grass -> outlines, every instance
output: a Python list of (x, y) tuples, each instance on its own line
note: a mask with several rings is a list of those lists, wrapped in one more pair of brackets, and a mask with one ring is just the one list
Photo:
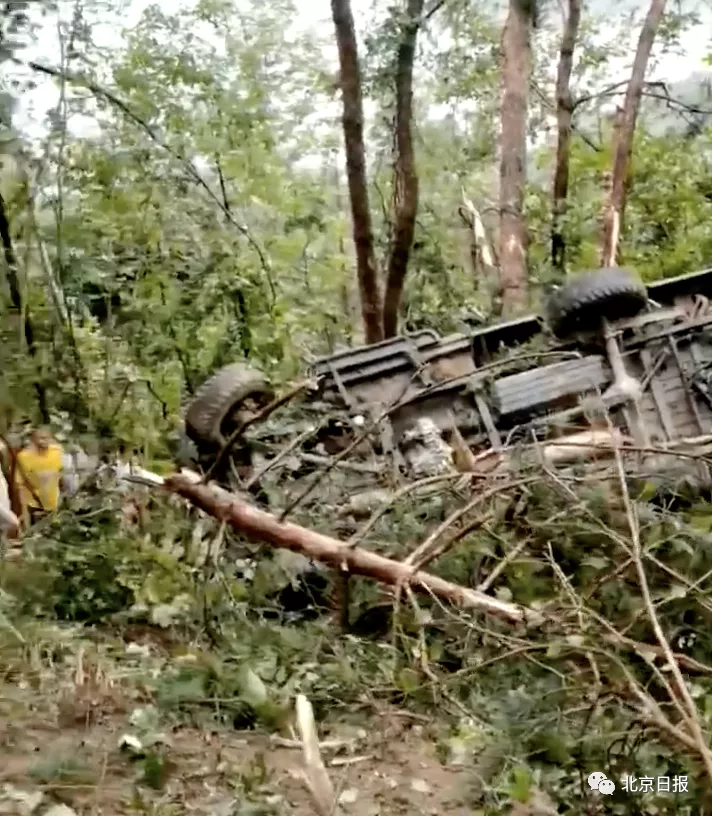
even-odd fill
[[(703, 632), (712, 562), (708, 545), (710, 518), (706, 507), (673, 516), (654, 507), (634, 540), (629, 516), (608, 484), (588, 491), (555, 477), (492, 503), (492, 520), (437, 559), (437, 573), (464, 586), (486, 585), (494, 596), (544, 610), (547, 623), (531, 630), (405, 594), (393, 626), (346, 635), (329, 616), (293, 624), (263, 615), (281, 572), (275, 559), (261, 557), (250, 579), (238, 564), (255, 553), (234, 536), (219, 567), (186, 558), (193, 532), (182, 509), (160, 504), (140, 530), (125, 530), (103, 495), (99, 507), (74, 508), (38, 537), (25, 540), (22, 557), (3, 565), (0, 601), (0, 755), (7, 757), (0, 783), (67, 803), (79, 814), (205, 813), (306, 815), (315, 811), (301, 775), (302, 759), (293, 725), (296, 695), (307, 695), (319, 720), (323, 754), (344, 814), (438, 813), (529, 814), (549, 796), (562, 813), (628, 813), (632, 804), (620, 790), (605, 803), (591, 794), (585, 781), (591, 770), (605, 770), (610, 777), (690, 775), (690, 795), (670, 798), (656, 796), (635, 805), (643, 815), (695, 814), (705, 790), (692, 756), (703, 753), (689, 738), (675, 691), (666, 680), (670, 654), (654, 659), (641, 645), (655, 643), (651, 619), (670, 633), (684, 625)], [(403, 558), (464, 501), (462, 495), (443, 493), (379, 520), (364, 543)], [(699, 726), (706, 730), (712, 709), (712, 668), (686, 677)], [(353, 581), (352, 604), (373, 610), (387, 596), (372, 583)], [(696, 660), (707, 663), (704, 643), (698, 640)], [(641, 591), (641, 569), (647, 577), (647, 595)], [(326, 516), (310, 522), (328, 528)]]
[[(311, 801), (300, 777), (301, 753), (290, 721), (285, 721), (278, 732), (257, 722), (253, 728), (236, 729), (231, 721), (237, 697), (205, 696), (205, 688), (184, 674), (186, 654), (197, 654), (190, 643), (183, 644), (183, 654), (172, 656), (158, 643), (143, 642), (141, 651), (103, 633), (89, 638), (80, 627), (45, 626), (32, 622), (17, 626), (23, 642), (4, 640), (1, 651), (3, 674), (0, 693), (0, 749), (5, 759), (0, 774), (0, 791), (10, 785), (27, 793), (43, 793), (47, 801), (63, 802), (80, 814), (138, 814), (200, 813), (313, 814)], [(336, 785), (352, 812), (397, 813), (437, 813), (444, 807), (457, 814), (471, 812), (457, 807), (464, 793), (461, 770), (443, 767), (436, 754), (438, 726), (425, 717), (385, 704), (376, 709), (365, 702), (348, 716), (337, 713), (322, 722), (323, 752)], [(120, 742), (125, 735), (132, 737), (129, 749)], [(176, 695), (176, 677), (184, 685)]]

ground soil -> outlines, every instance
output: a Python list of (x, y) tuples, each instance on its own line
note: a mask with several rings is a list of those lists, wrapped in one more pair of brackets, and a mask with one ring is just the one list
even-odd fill
[[(166, 764), (152, 778), (158, 781), (153, 787), (146, 782), (146, 762), (131, 759), (119, 747), (121, 736), (130, 730), (130, 712), (150, 701), (139, 685), (110, 679), (108, 670), (101, 672), (88, 660), (79, 660), (68, 683), (53, 680), (51, 658), (37, 654), (26, 664), (3, 663), (0, 656), (0, 814), (27, 812), (11, 802), (19, 793), (45, 793), (43, 804), (30, 812), (40, 816), (52, 802), (64, 803), (80, 816), (169, 815), (186, 813), (237, 816), (245, 814), (306, 816), (315, 812), (301, 775), (302, 757), (300, 746), (287, 729), (279, 736), (262, 732), (168, 725), (165, 732), (166, 746), (160, 750)], [(423, 717), (389, 707), (354, 717), (348, 723), (337, 717), (320, 725), (323, 757), (332, 780), (340, 794), (342, 813), (362, 816), (400, 814), (449, 814), (463, 816), (472, 812), (465, 804), (465, 772), (442, 765), (437, 756), (431, 724)], [(113, 668), (114, 679), (120, 676), (120, 668)]]

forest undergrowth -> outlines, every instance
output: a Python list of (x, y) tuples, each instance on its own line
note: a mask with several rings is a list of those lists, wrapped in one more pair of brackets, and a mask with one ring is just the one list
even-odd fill
[[(343, 539), (361, 534), (360, 545), (401, 561), (422, 541), (452, 530), (428, 570), (452, 582), (481, 590), (542, 616), (536, 624), (498, 620), (407, 589), (396, 602), (391, 588), (352, 576), (347, 594), (328, 569), (299, 573), (287, 553), (247, 543), (225, 525), (190, 508), (175, 496), (105, 484), (71, 498), (53, 520), (39, 525), (3, 560), (1, 577), (2, 733), (4, 802), (44, 794), (43, 802), (63, 802), (77, 813), (316, 813), (301, 773), (302, 758), (293, 715), (297, 693), (308, 696), (319, 722), (321, 749), (342, 813), (661, 813), (703, 813), (709, 775), (709, 749), (699, 736), (712, 715), (712, 663), (708, 621), (712, 515), (705, 500), (661, 499), (644, 481), (543, 470), (491, 490), (462, 478), (393, 504), (388, 512), (341, 514), (354, 476), (334, 473), (294, 513), (294, 521)], [(677, 791), (625, 791), (623, 778), (669, 780)], [(606, 800), (586, 782), (592, 771), (603, 771), (617, 786)], [(282, 474), (273, 472), (265, 493), (287, 504)], [(478, 525), (461, 509), (478, 504)], [(485, 515), (478, 498), (490, 494)]]

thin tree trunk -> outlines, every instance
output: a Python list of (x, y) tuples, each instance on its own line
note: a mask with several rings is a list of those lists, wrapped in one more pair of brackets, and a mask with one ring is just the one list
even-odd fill
[(601, 264), (605, 267), (613, 266), (616, 262), (617, 252), (629, 183), (630, 164), (633, 140), (639, 108), (645, 81), (645, 75), (652, 48), (665, 8), (666, 0), (652, 0), (640, 33), (629, 84), (627, 88), (623, 109), (621, 126), (615, 149), (610, 196), (604, 218), (603, 247)]
[[(353, 330), (358, 324), (358, 305), (354, 296), (353, 283), (347, 272), (347, 264), (344, 260), (342, 264), (341, 287), (341, 300), (343, 313), (346, 318), (343, 339), (347, 346), (353, 346)], [(341, 180), (339, 172), (338, 163), (335, 162), (330, 174), (335, 191), (335, 202), (337, 211), (342, 212), (343, 200)], [(342, 259), (346, 257), (346, 247), (344, 237), (340, 233), (338, 241), (338, 247), (339, 255)]]
[(360, 72), (354, 22), (349, 0), (331, 0), (332, 16), (335, 28), (340, 64), (340, 81), (343, 103), (342, 121), (345, 145), (347, 171), (353, 226), (353, 235), (357, 259), (357, 272), (366, 342), (372, 344), (383, 339), (382, 311), (367, 185), (363, 128), (363, 107)]
[(526, 176), (526, 150), (528, 99), (528, 87), (531, 69), (531, 48), (532, 10), (526, 0), (510, 0), (508, 17), (502, 34), (502, 95), (500, 117), (501, 160), (500, 165), (500, 289), (503, 315), (515, 313), (527, 306), (528, 294), (528, 283), (526, 249), (527, 238), (523, 210)]
[(552, 264), (555, 269), (563, 273), (565, 269), (565, 240), (563, 222), (567, 207), (573, 107), (570, 84), (573, 62), (573, 57), (581, 16), (581, 0), (568, 0), (568, 14), (566, 19), (560, 47), (556, 86), (557, 122), (557, 138), (556, 161), (552, 197), (553, 211), (551, 244)]
[(387, 280), (383, 314), (384, 336), (391, 337), (396, 334), (398, 326), (398, 312), (413, 241), (418, 204), (418, 178), (415, 165), (412, 131), (413, 107), (413, 72), (417, 35), (424, 4), (423, 0), (408, 0), (407, 15), (397, 53), (396, 76), (395, 158), (394, 169), (395, 190), (394, 197), (394, 227), (388, 262)]
[[(599, 239), (599, 254), (602, 266), (610, 266), (604, 262), (604, 246), (606, 239), (607, 223), (612, 187), (612, 180), (613, 174), (611, 169), (607, 169), (601, 175), (601, 197), (603, 204), (600, 215), (597, 221), (597, 227)], [(611, 122), (610, 150), (611, 156), (615, 157), (620, 138), (623, 119), (623, 108), (617, 106)], [(617, 245), (619, 236), (615, 234), (611, 243)]]
[[(0, 235), (6, 267), (6, 273), (11, 303), (23, 324), (24, 334), (28, 352), (35, 362), (38, 362), (38, 357), (34, 331), (31, 317), (27, 311), (20, 285), (17, 259), (11, 236), (9, 220), (4, 199), (0, 193)], [(49, 423), (49, 413), (45, 388), (40, 381), (36, 380), (34, 385), (41, 417), (44, 423)]]

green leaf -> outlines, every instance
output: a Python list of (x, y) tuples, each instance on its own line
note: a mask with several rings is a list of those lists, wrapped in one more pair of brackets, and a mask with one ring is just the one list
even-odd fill
[(519, 766), (512, 771), (512, 778), (508, 788), (508, 792), (511, 799), (525, 804), (530, 798), (533, 783), (533, 779), (529, 770)]
[(267, 689), (261, 678), (248, 666), (244, 666), (241, 672), (240, 679), (240, 689), (242, 699), (250, 705), (256, 707), (263, 705), (268, 701), (269, 697)]
[(420, 688), (421, 680), (419, 673), (411, 668), (405, 668), (398, 672), (396, 680), (399, 689), (406, 694), (410, 695), (416, 692)]

